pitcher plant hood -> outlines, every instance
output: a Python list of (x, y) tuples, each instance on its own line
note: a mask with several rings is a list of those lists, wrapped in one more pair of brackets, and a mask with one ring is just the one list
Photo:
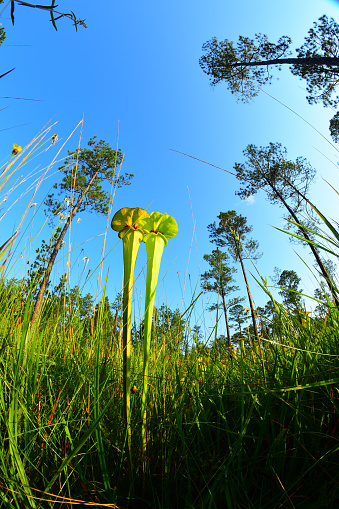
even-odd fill
[[(178, 232), (178, 226), (175, 219), (167, 214), (163, 214), (159, 212), (153, 211), (151, 215), (141, 220), (140, 225), (146, 235), (153, 233), (157, 236), (162, 237), (164, 241), (164, 245), (167, 246), (167, 239), (170, 239), (176, 236)], [(144, 240), (146, 241), (147, 236)]]
[(131, 228), (135, 230), (141, 229), (139, 225), (141, 220), (148, 217), (149, 215), (147, 211), (141, 208), (137, 207), (133, 208), (128, 208), (126, 207), (119, 210), (113, 217), (111, 224), (111, 228), (119, 233), (119, 238), (123, 238), (127, 231)]

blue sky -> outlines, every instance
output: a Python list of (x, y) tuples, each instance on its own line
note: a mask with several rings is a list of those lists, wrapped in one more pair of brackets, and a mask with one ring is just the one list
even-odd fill
[[(239, 185), (235, 178), (222, 171), (172, 151), (177, 150), (231, 171), (235, 162), (243, 161), (242, 152), (250, 142), (259, 146), (278, 141), (288, 148), (289, 157), (305, 156), (317, 170), (317, 181), (310, 195), (321, 210), (336, 219), (336, 198), (323, 179), (338, 187), (337, 147), (332, 146), (310, 126), (278, 102), (263, 93), (250, 105), (239, 104), (223, 84), (211, 89), (208, 78), (198, 66), (202, 44), (213, 36), (237, 40), (240, 34), (252, 37), (259, 32), (266, 33), (274, 43), (281, 35), (291, 35), (295, 47), (299, 47), (312, 24), (324, 13), (339, 20), (339, 2), (322, 0), (276, 3), (265, 0), (236, 2), (226, 0), (192, 1), (101, 2), (99, 9), (90, 1), (59, 1), (59, 10), (72, 10), (87, 23), (88, 29), (79, 28), (77, 33), (67, 19), (59, 20), (57, 33), (52, 27), (47, 12), (16, 6), (15, 27), (11, 25), (8, 6), (2, 14), (1, 21), (7, 32), (7, 38), (1, 48), (1, 73), (15, 66), (15, 71), (1, 80), (1, 160), (6, 158), (14, 142), (24, 146), (49, 122), (58, 122), (52, 133), (58, 132), (59, 142), (22, 169), (24, 173), (47, 166), (78, 123), (84, 118), (82, 146), (94, 135), (115, 147), (119, 130), (119, 146), (125, 155), (123, 171), (135, 174), (131, 186), (117, 190), (112, 213), (125, 206), (138, 206), (174, 215), (179, 225), (179, 235), (169, 242), (163, 257), (157, 303), (166, 302), (171, 308), (188, 306), (195, 287), (199, 287), (199, 273), (209, 269), (202, 258), (214, 248), (209, 241), (207, 227), (221, 211), (232, 209), (245, 216), (253, 227), (252, 237), (258, 240), (264, 254), (257, 266), (262, 275), (272, 276), (274, 267), (297, 270), (303, 277), (303, 289), (312, 294), (315, 287), (297, 253), (313, 264), (307, 249), (289, 243), (288, 238), (271, 226), (283, 227), (283, 210), (268, 204), (263, 194), (258, 194), (252, 203), (242, 201), (234, 194)], [(75, 285), (89, 257), (86, 269), (95, 270), (99, 261), (107, 218), (81, 213), (81, 222), (72, 225), (71, 283)], [(334, 112), (319, 105), (310, 107), (305, 98), (305, 85), (285, 69), (266, 91), (301, 116), (329, 139), (328, 123)], [(17, 261), (12, 267), (12, 274), (22, 275), (24, 263), (50, 232), (41, 207), (31, 222), (33, 210), (27, 218), (16, 252)], [(111, 229), (107, 235), (106, 252), (111, 250), (104, 264), (104, 275), (109, 268), (108, 293), (112, 299), (121, 288), (122, 274), (122, 249)], [(2, 240), (17, 227), (20, 214), (30, 198), (28, 194), (20, 200), (2, 222), (0, 233)], [(140, 305), (144, 284), (145, 252), (141, 250), (136, 273), (142, 272), (136, 285), (136, 310)], [(43, 183), (34, 199), (40, 206), (56, 177), (57, 163), (51, 171), (52, 176)], [(195, 307), (196, 319), (208, 327), (213, 320), (205, 310), (207, 296)], [(80, 132), (79, 128), (66, 145), (59, 159), (78, 146)], [(252, 290), (257, 305), (263, 305), (267, 299), (253, 281)], [(65, 269), (66, 256), (55, 267), (52, 279), (56, 282)], [(95, 293), (97, 285), (95, 274), (85, 289)], [(240, 295), (245, 295), (245, 289), (239, 277)], [(35, 100), (4, 99), (18, 97)]]

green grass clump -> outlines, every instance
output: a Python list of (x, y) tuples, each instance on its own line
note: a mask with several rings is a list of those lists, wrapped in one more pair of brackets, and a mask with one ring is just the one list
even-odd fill
[(123, 407), (122, 349), (118, 331), (110, 337), (108, 317), (102, 305), (94, 329), (76, 320), (76, 307), (64, 323), (55, 321), (57, 302), (50, 302), (41, 318), (41, 326), (32, 332), (28, 324), (31, 309), (29, 299), (21, 315), (19, 286), (2, 281), (0, 291), (1, 328), (0, 359), (1, 398), (0, 403), (0, 430), (1, 438), (0, 467), (1, 499), (4, 507), (54, 507), (56, 502), (72, 508), (72, 500), (119, 507), (271, 508), (286, 507), (310, 508), (335, 507), (339, 497), (338, 450), (339, 410), (338, 406), (339, 364), (337, 310), (331, 310), (322, 324), (308, 318), (302, 322), (284, 313), (276, 326), (283, 341), (239, 348), (232, 361), (227, 350), (188, 348), (185, 354), (177, 341), (176, 331), (167, 331), (166, 341), (152, 342), (149, 368), (148, 445), (148, 476), (145, 493), (142, 498), (141, 393), (143, 374), (141, 345), (137, 342), (132, 352), (131, 375), (136, 391), (131, 394), (132, 459), (134, 468), (133, 487), (129, 481), (126, 450), (126, 430)]

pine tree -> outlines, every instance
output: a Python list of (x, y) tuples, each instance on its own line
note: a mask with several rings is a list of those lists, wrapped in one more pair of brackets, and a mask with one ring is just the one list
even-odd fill
[(244, 260), (250, 257), (253, 261), (258, 259), (262, 256), (257, 250), (259, 245), (258, 242), (251, 239), (247, 239), (247, 235), (252, 231), (252, 227), (247, 225), (247, 219), (234, 211), (234, 209), (226, 212), (220, 212), (218, 217), (219, 223), (217, 226), (215, 222), (208, 226), (211, 242), (215, 243), (218, 247), (227, 248), (234, 260), (240, 264), (247, 291), (251, 313), (255, 339), (259, 342), (259, 335), (256, 320), (256, 315), (244, 264)]
[[(239, 290), (239, 287), (231, 284), (235, 282), (233, 275), (237, 270), (233, 267), (229, 267), (229, 255), (225, 252), (220, 251), (217, 246), (217, 249), (212, 251), (212, 255), (204, 255), (204, 260), (208, 262), (211, 268), (201, 276), (201, 286), (205, 292), (212, 292), (220, 296), (225, 319), (227, 339), (229, 347), (231, 347), (231, 337), (228, 319), (228, 309), (237, 304), (244, 299), (236, 298), (226, 300), (227, 295)], [(218, 304), (212, 304), (209, 309), (212, 311), (218, 308)]]
[(53, 217), (58, 215), (65, 223), (49, 259), (35, 303), (31, 324), (33, 325), (38, 315), (49, 280), (52, 269), (66, 233), (77, 213), (84, 211), (92, 213), (107, 215), (109, 210), (110, 198), (109, 192), (102, 186), (106, 182), (112, 186), (120, 187), (129, 184), (133, 175), (129, 174), (120, 175), (117, 171), (123, 160), (122, 152), (114, 150), (103, 140), (97, 142), (95, 137), (88, 142), (89, 148), (69, 152), (69, 156), (59, 169), (63, 176), (61, 182), (55, 184), (54, 188), (58, 190), (58, 194), (51, 193), (45, 202), (47, 214)]
[[(199, 61), (202, 70), (210, 77), (213, 87), (220, 82), (225, 82), (232, 93), (244, 102), (248, 102), (258, 95), (263, 85), (272, 83), (274, 76), (271, 68), (281, 70), (282, 66), (289, 65), (291, 73), (306, 81), (307, 98), (308, 104), (322, 103), (326, 107), (336, 108), (339, 103), (339, 96), (337, 92), (339, 80), (339, 25), (332, 19), (323, 14), (308, 32), (303, 45), (296, 50), (296, 56), (291, 57), (290, 49), (292, 42), (290, 36), (282, 35), (275, 44), (269, 41), (267, 35), (259, 33), (252, 39), (241, 35), (237, 44), (227, 39), (219, 41), (215, 36), (203, 45), (204, 54)], [(330, 131), (335, 142), (339, 136), (339, 112), (330, 121)]]
[(312, 234), (309, 230), (317, 231), (316, 219), (312, 213), (312, 208), (307, 207), (308, 194), (311, 183), (315, 176), (315, 171), (305, 158), (300, 157), (293, 161), (288, 160), (286, 156), (287, 150), (278, 143), (271, 143), (266, 147), (257, 147), (251, 144), (243, 151), (247, 159), (244, 163), (236, 163), (234, 167), (237, 177), (241, 182), (242, 188), (235, 193), (244, 199), (255, 194), (261, 189), (265, 190), (268, 200), (273, 203), (277, 203), (284, 207), (288, 213), (286, 219), (293, 222), (292, 227), (296, 229), (298, 234), (310, 248), (321, 272), (329, 287), (329, 288), (339, 309), (339, 300), (336, 289), (332, 283), (316, 247), (312, 242)]

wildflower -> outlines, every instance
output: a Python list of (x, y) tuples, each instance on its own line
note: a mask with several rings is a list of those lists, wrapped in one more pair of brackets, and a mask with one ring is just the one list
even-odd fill
[(22, 151), (22, 150), (21, 146), (16, 146), (18, 145), (14, 143), (13, 145), (12, 154), (13, 156), (16, 155)]

